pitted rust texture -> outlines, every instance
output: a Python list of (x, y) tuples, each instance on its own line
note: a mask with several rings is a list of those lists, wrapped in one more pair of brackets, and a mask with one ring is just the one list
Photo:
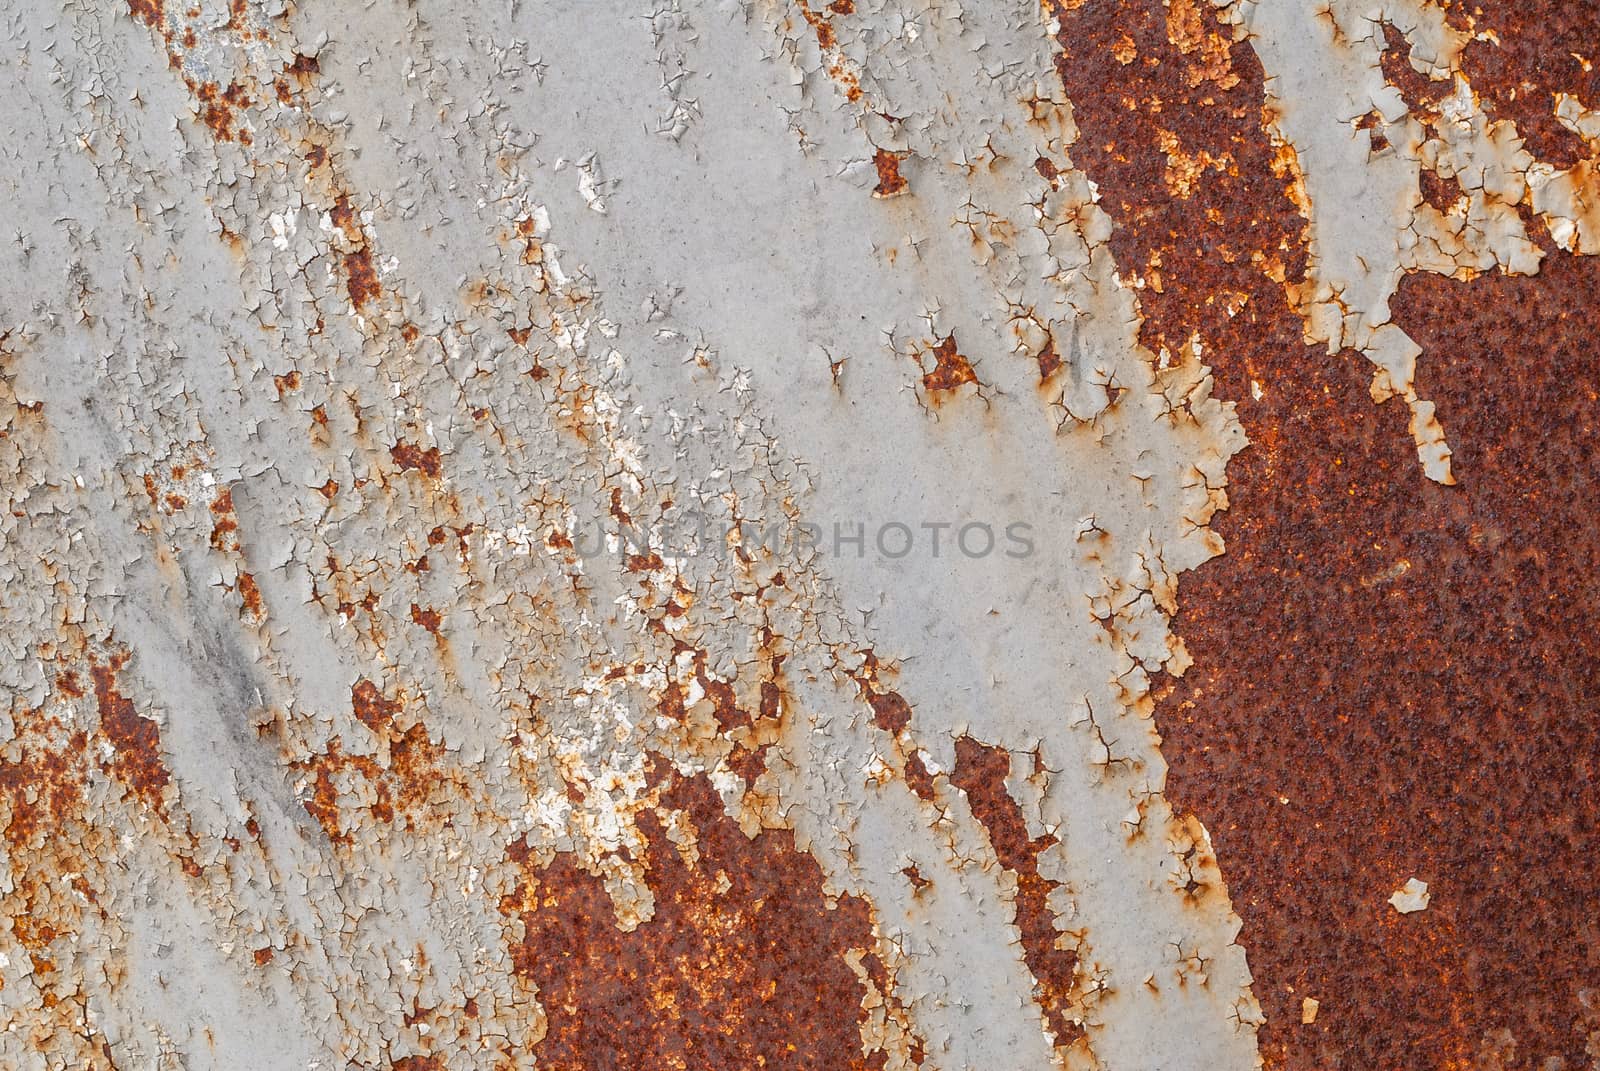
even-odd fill
[[(1057, 65), (1081, 133), (1072, 157), (1100, 187), (1100, 204), (1115, 222), (1109, 241), (1123, 276), (1137, 289), (1142, 317), (1140, 339), (1156, 354), (1178, 355), (1198, 340), (1207, 362), (1270, 348), (1303, 352), (1299, 317), (1287, 315), (1282, 284), (1302, 282), (1306, 269), (1305, 224), (1291, 201), (1293, 173), (1262, 132), (1261, 68), (1246, 43), (1230, 43), (1231, 34), (1203, 4), (1177, 0), (1169, 7), (1137, 4), (1122, 8), (1104, 3), (1058, 6), (1060, 54)], [(1167, 180), (1175, 161), (1203, 158), (1224, 163), (1197, 170), (1195, 181), (1176, 187)], [(1239, 370), (1217, 366), (1219, 383), (1230, 371), (1237, 387)]]
[[(861, 1008), (892, 1005), (890, 980), (877, 954), (867, 903), (853, 896), (828, 897), (816, 861), (794, 846), (792, 832), (770, 829), (751, 839), (725, 813), (722, 800), (703, 776), (682, 777), (664, 763), (654, 765), (656, 804), (637, 818), (645, 839), (643, 864), (654, 912), (630, 931), (620, 930), (605, 882), (561, 855), (541, 864), (519, 840), (507, 852), (523, 876), (500, 906), (521, 933), (512, 945), (514, 972), (536, 987), (548, 1021), (536, 1048), (541, 1066), (567, 1071), (592, 1067), (596, 1054), (606, 1053), (607, 1065), (621, 1069), (771, 1067), (876, 1071), (887, 1066), (889, 1052), (864, 1049), (858, 1018)], [(921, 1042), (901, 1034), (895, 1066), (922, 1066)]]
[[(1535, 278), (1409, 276), (1393, 304), (1395, 321), (1437, 359), (1420, 376), (1453, 432), (1461, 487), (1443, 488), (1416, 472), (1399, 406), (1373, 407), (1362, 359), (1303, 346), (1301, 321), (1282, 295), (1304, 272), (1303, 216), (1262, 124), (1263, 75), (1246, 42), (1233, 43), (1224, 69), (1191, 44), (1228, 35), (1210, 16), (1180, 17), (1185, 6), (1087, 4), (1061, 12), (1062, 73), (1082, 134), (1074, 156), (1100, 186), (1119, 263), (1147, 277), (1139, 296), (1152, 349), (1198, 339), (1253, 443), (1228, 466), (1230, 510), (1215, 523), (1229, 550), (1184, 585), (1178, 625), (1194, 664), (1157, 707), (1174, 806), (1195, 809), (1211, 832), (1238, 912), (1266, 1022), (1259, 1037), (1268, 1067), (1587, 1067), (1596, 1043), (1596, 899), (1585, 861), (1595, 845), (1596, 688), (1592, 427), (1598, 415), (1586, 355), (1594, 349), (1595, 265), (1552, 249)], [(1174, 138), (1188, 158), (1228, 158), (1180, 190), (1165, 182)], [(1427, 909), (1399, 915), (1388, 898), (1414, 876), (1429, 884)], [(1531, 73), (1549, 43), (1531, 27), (1505, 61)], [(1425, 78), (1405, 88), (1413, 102), (1426, 96)], [(1547, 92), (1527, 107), (1548, 112)]]
[(951, 784), (963, 790), (974, 816), (985, 829), (1000, 865), (1010, 872), (1016, 881), (1015, 923), (1021, 935), (1025, 961), (1036, 982), (1035, 996), (1057, 1049), (1066, 1051), (1077, 1045), (1086, 1050), (1081, 993), (1078, 978), (1078, 957), (1072, 935), (1059, 931), (1050, 898), (1059, 885), (1040, 874), (1039, 855), (1060, 842), (1053, 833), (1030, 838), (1022, 810), (1006, 788), (1005, 780), (1011, 774), (1012, 756), (1004, 750), (964, 735), (956, 741), (956, 764), (950, 775)]
[(1556, 115), (1558, 95), (1572, 95), (1587, 109), (1600, 109), (1600, 18), (1592, 2), (1565, 3), (1560, 0), (1530, 0), (1516, 3), (1505, 0), (1440, 0), (1450, 24), (1474, 36), (1462, 52), (1461, 68), (1492, 118), (1514, 120), (1527, 149), (1537, 158), (1564, 169), (1595, 155), (1595, 146), (1561, 123)]

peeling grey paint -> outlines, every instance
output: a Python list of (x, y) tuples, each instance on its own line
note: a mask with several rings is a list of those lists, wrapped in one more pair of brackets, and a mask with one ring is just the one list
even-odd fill
[[(821, 867), (827, 893), (868, 901), (898, 1010), (863, 1018), (863, 1044), (908, 1067), (916, 1036), (925, 1066), (1254, 1067), (1257, 1012), (1233, 914), (1204, 830), (1167, 807), (1150, 677), (1187, 664), (1170, 624), (1180, 575), (1224, 549), (1206, 523), (1226, 503), (1224, 466), (1245, 438), (1196, 353), (1152, 354), (1137, 345), (1135, 290), (1113, 264), (1095, 188), (1070, 162), (1076, 128), (1053, 80), (1048, 29), (1029, 5), (858, 4), (824, 48), (801, 8), (770, 4), (619, 10), (528, 3), (475, 9), (430, 4), (166, 11), (161, 31), (117, 8), (12, 13), (11, 240), (0, 263), (7, 512), (0, 561), (7, 762), (27, 764), (52, 747), (84, 758), (49, 851), (7, 851), (5, 913), (49, 916), (53, 937), (0, 930), (0, 1050), (8, 1067), (263, 1067), (534, 1067), (554, 1009), (516, 975), (508, 841), (544, 862), (562, 855), (603, 880), (621, 930), (647, 932), (657, 908), (639, 816), (660, 808), (650, 757), (709, 779), (746, 833), (786, 828)], [(1080, 1046), (1053, 1048), (1014, 918), (1017, 882), (948, 772), (963, 735), (1011, 753), (1010, 792), (1037, 838), (1058, 929), (1077, 954)], [(779, 553), (724, 542), (685, 553), (660, 533), (689, 508), (722, 521), (1029, 525), (1031, 555)], [(702, 676), (755, 707), (771, 633), (783, 647), (784, 706), (758, 777), (732, 770), (747, 737), (718, 728)], [(116, 663), (115, 689), (158, 733), (159, 783), (129, 781), (105, 691), (72, 690), (61, 675)], [(578, 553), (562, 539), (618, 517), (656, 535), (654, 563)], [(913, 715), (894, 733), (876, 723), (858, 685), (867, 650), (888, 665)], [(976, 381), (942, 386), (936, 349), (951, 338)], [(895, 153), (905, 193), (873, 198), (878, 152)], [(351, 698), (366, 680), (397, 710), (367, 719)], [(907, 784), (910, 753), (936, 777), (929, 799)], [(662, 695), (682, 687), (684, 717), (662, 716)]]

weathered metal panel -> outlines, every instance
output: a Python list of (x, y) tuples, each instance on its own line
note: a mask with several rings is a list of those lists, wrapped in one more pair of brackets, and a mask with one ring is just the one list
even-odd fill
[(1062, 0), (965, 6), (953, 0), (750, 0), (713, 4), (131, 2), (6, 11), (5, 228), (0, 277), (0, 1065), (22, 1068), (912, 1068), (1591, 1067), (1600, 1051), (1600, 956), (1585, 865), (1597, 838), (1593, 438), (1599, 119), (1591, 6)]

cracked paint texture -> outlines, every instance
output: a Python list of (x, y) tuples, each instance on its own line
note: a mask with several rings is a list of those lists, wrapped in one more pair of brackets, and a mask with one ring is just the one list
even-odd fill
[(17, 103), (6, 124), (0, 295), (0, 1065), (20, 1068), (1064, 1068), (1590, 1068), (1600, 1056), (1597, 905), (1584, 863), (1596, 840), (1591, 445), (1599, 105), (1588, 52), (1600, 25), (1586, 6), (1228, 2), (866, 0), (464, 5), (133, 1), (6, 12), (0, 58)]

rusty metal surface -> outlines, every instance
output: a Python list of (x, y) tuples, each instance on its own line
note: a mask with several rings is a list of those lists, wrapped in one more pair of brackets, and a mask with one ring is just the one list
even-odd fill
[(1593, 6), (1233, 2), (862, 0), (591, 5), (131, 1), (5, 11), (1, 62), (17, 103), (5, 121), (0, 318), (0, 1066), (32, 1069), (990, 1068), (1582, 1068), (1600, 1065), (1600, 905), (1586, 871), (1600, 826), (1593, 461), (1600, 135)]
[[(1061, 66), (1083, 135), (1080, 163), (1108, 191), (1120, 263), (1161, 265), (1163, 292), (1143, 294), (1144, 334), (1152, 348), (1198, 334), (1225, 397), (1235, 398), (1252, 447), (1228, 466), (1230, 510), (1215, 523), (1230, 550), (1184, 586), (1179, 626), (1196, 667), (1168, 688), (1159, 710), (1175, 806), (1194, 808), (1211, 830), (1237, 908), (1266, 1020), (1260, 1043), (1269, 1067), (1589, 1067), (1596, 1051), (1597, 904), (1586, 865), (1597, 835), (1593, 535), (1593, 383), (1595, 262), (1565, 255), (1525, 204), (1519, 206), (1544, 257), (1535, 276), (1406, 274), (1390, 304), (1393, 320), (1420, 345), (1419, 393), (1434, 400), (1451, 437), (1456, 488), (1428, 481), (1409, 455), (1404, 415), (1374, 404), (1360, 356), (1304, 347), (1292, 292), (1307, 276), (1306, 206), (1262, 123), (1263, 70), (1244, 42), (1227, 46), (1228, 28), (1205, 12), (1180, 20), (1177, 4), (1134, 12), (1084, 7), (1063, 17)], [(1480, 38), (1468, 46), (1461, 67), (1492, 116), (1552, 123), (1552, 87), (1594, 99), (1586, 80), (1562, 77), (1554, 40), (1498, 15), (1504, 49)], [(1386, 26), (1382, 71), (1414, 113), (1436, 122), (1449, 89), (1410, 68), (1405, 36)], [(1174, 141), (1186, 159), (1228, 160), (1188, 191), (1172, 188)], [(1428, 203), (1465, 203), (1459, 181), (1423, 167), (1416, 190)], [(1415, 875), (1428, 883), (1427, 911), (1401, 916), (1387, 898)], [(1562, 9), (1594, 41), (1596, 13), (1580, 5)], [(1530, 135), (1527, 148), (1564, 168), (1548, 143)], [(1117, 40), (1138, 57), (1118, 75)], [(1506, 79), (1522, 87), (1523, 103), (1513, 109)], [(1305, 998), (1316, 1001), (1314, 1021), (1301, 1022)], [(1116, 81), (1123, 101), (1095, 89)]]

